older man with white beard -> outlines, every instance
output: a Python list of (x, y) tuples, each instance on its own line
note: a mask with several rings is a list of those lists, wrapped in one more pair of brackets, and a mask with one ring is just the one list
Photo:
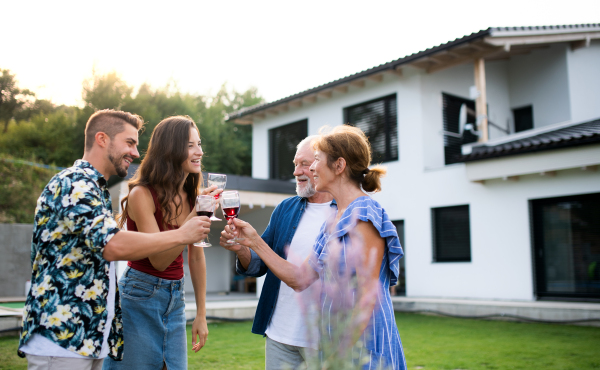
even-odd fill
[[(298, 293), (277, 278), (266, 266), (255, 252), (244, 246), (227, 243), (227, 238), (221, 237), (221, 246), (236, 253), (237, 257), (236, 267), (239, 274), (256, 277), (266, 275), (253, 325), (252, 332), (266, 337), (266, 352), (265, 366), (267, 370), (305, 368), (304, 363), (308, 352), (317, 348), (316, 338), (311, 338), (305, 330), (309, 325), (299, 303), (306, 300), (301, 297), (309, 292)], [(277, 206), (272, 215), (269, 224), (261, 237), (281, 258), (293, 257), (293, 262), (300, 264), (306, 259), (311, 251), (319, 232), (331, 209), (337, 207), (330, 193), (319, 193), (314, 190), (313, 175), (309, 169), (315, 158), (310, 144), (317, 136), (309, 136), (299, 143), (294, 159), (297, 195), (287, 199)]]

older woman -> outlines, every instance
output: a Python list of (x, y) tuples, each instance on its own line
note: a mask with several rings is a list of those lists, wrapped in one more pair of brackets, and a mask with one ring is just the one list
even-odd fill
[(274, 274), (289, 286), (298, 291), (306, 289), (329, 269), (327, 257), (335, 241), (340, 242), (342, 256), (347, 255), (353, 247), (350, 238), (350, 230), (356, 234), (364, 247), (365, 260), (371, 262), (355, 268), (358, 281), (379, 280), (381, 287), (375, 295), (358, 288), (355, 306), (362, 308), (364, 312), (371, 312), (369, 320), (363, 320), (356, 329), (361, 335), (360, 342), (365, 347), (368, 358), (366, 369), (376, 368), (380, 365), (396, 369), (405, 369), (406, 365), (399, 334), (395, 322), (389, 287), (397, 282), (399, 271), (398, 263), (403, 254), (396, 231), (385, 210), (364, 192), (376, 192), (381, 190), (380, 178), (387, 172), (380, 167), (369, 169), (371, 159), (369, 142), (360, 129), (344, 125), (335, 128), (314, 141), (315, 161), (310, 168), (314, 173), (316, 191), (330, 193), (336, 201), (338, 209), (329, 227), (323, 226), (313, 248), (314, 255), (309, 258), (299, 267), (279, 257), (258, 235), (248, 223), (237, 219), (231, 220), (222, 233), (221, 240), (222, 245), (238, 234), (244, 238), (240, 243), (253, 249)]

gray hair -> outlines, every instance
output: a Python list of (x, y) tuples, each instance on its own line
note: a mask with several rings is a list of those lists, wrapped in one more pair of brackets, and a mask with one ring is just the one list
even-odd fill
[(299, 150), (305, 146), (305, 145), (309, 144), (314, 140), (320, 136), (318, 135), (312, 135), (303, 139), (297, 146), (297, 150)]

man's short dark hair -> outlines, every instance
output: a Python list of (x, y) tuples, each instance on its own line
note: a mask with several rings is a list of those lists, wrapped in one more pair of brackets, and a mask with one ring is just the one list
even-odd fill
[(124, 124), (129, 124), (135, 127), (138, 131), (142, 129), (144, 125), (143, 119), (138, 115), (127, 112), (108, 109), (104, 109), (96, 112), (91, 116), (86, 124), (85, 133), (85, 152), (91, 149), (95, 140), (95, 135), (99, 132), (103, 132), (109, 136), (112, 140), (118, 134), (124, 130)]

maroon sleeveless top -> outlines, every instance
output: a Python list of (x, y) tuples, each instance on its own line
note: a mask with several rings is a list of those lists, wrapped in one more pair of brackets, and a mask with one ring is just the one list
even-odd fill
[[(181, 253), (164, 271), (160, 271), (154, 268), (148, 258), (141, 259), (136, 261), (129, 261), (128, 266), (138, 271), (160, 278), (170, 280), (178, 280), (182, 279), (184, 275), (183, 262), (183, 257)], [(166, 231), (163, 225), (163, 216), (158, 199), (157, 193), (152, 187), (148, 186), (153, 198), (155, 209), (154, 216), (158, 225), (160, 232)], [(138, 231), (136, 223), (127, 216), (127, 231)], [(167, 225), (168, 230), (174, 230), (179, 228), (178, 225)], [(190, 199), (190, 207), (193, 207), (192, 202)]]

